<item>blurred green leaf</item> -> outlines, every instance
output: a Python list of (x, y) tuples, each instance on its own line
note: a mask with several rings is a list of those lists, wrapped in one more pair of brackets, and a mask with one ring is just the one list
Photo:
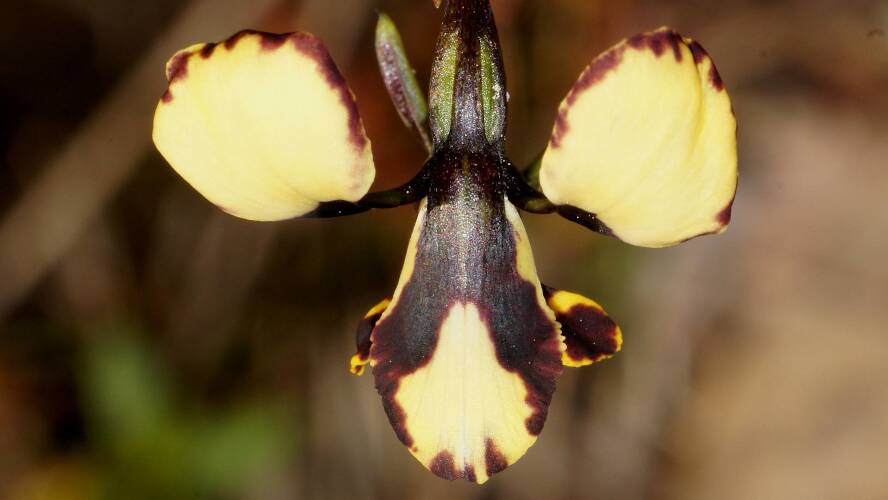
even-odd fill
[(257, 406), (248, 406), (235, 410), (234, 412), (206, 422), (194, 429), (191, 446), (194, 481), (205, 489), (213, 491), (234, 491), (283, 467), (292, 448), (292, 440), (287, 436), (285, 420), (274, 412)]
[(110, 333), (96, 334), (87, 346), (83, 372), (83, 389), (88, 412), (96, 425), (97, 430), (113, 441), (132, 441), (153, 437), (170, 411), (170, 393), (169, 383), (149, 349), (129, 330), (121, 330)]
[(104, 482), (108, 487), (104, 497), (111, 499), (204, 498), (237, 498), (254, 483), (284, 467), (295, 448), (284, 414), (257, 403), (239, 401), (232, 409), (210, 413), (190, 409), (175, 400), (167, 370), (153, 351), (132, 329), (122, 328), (100, 332), (91, 336), (83, 359), (81, 381), (89, 429), (98, 436), (98, 454), (104, 458)]

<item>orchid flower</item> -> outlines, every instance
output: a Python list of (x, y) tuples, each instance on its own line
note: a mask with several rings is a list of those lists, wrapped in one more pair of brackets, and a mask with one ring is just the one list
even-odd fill
[(158, 149), (174, 169), (203, 196), (229, 214), (256, 221), (339, 216), (419, 202), (419, 212), (394, 295), (371, 308), (359, 325), (351, 370), (360, 375), (369, 363), (386, 413), (398, 439), (426, 467), (440, 477), (482, 483), (522, 457), (542, 431), (557, 379), (565, 367), (580, 367), (611, 357), (622, 347), (621, 331), (600, 305), (585, 296), (541, 285), (519, 211), (555, 213), (601, 234), (643, 247), (666, 247), (700, 235), (722, 233), (729, 221), (737, 180), (736, 125), (730, 101), (712, 60), (698, 43), (665, 28), (627, 38), (591, 61), (561, 103), (548, 145), (535, 163), (521, 173), (505, 155), (505, 133), (508, 96), (498, 36), (489, 0), (447, 0), (433, 65), (427, 104), (391, 19), (381, 14), (377, 27), (376, 50), (384, 82), (403, 121), (429, 149), (429, 159), (409, 183), (392, 190), (368, 193), (375, 174), (372, 152), (353, 95), (320, 39), (306, 33), (274, 34), (245, 30), (221, 42), (194, 45), (175, 54), (166, 67), (169, 84), (155, 111), (153, 138)]

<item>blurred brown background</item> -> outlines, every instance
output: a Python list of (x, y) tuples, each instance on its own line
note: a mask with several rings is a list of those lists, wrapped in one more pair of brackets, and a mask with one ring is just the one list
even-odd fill
[(195, 42), (221, 39), (242, 28), (312, 31), (324, 39), (356, 94), (377, 160), (377, 187), (392, 187), (410, 178), (424, 160), (423, 148), (402, 127), (378, 77), (371, 43), (376, 8), (389, 12), (398, 24), (422, 82), (426, 82), (440, 15), (427, 0), (214, 0), (131, 2), (107, 0), (11, 0), (0, 3), (0, 489), (8, 499), (454, 499), (887, 499), (888, 480), (888, 1), (706, 1), (494, 0), (507, 64), (511, 98), (509, 139), (512, 159), (523, 165), (545, 145), (558, 103), (581, 70), (597, 53), (625, 36), (666, 24), (702, 42), (713, 56), (731, 93), (740, 127), (741, 183), (729, 232), (664, 250), (641, 250), (590, 233), (557, 217), (525, 216), (543, 281), (586, 294), (600, 301), (624, 328), (624, 353), (598, 366), (564, 373), (542, 438), (521, 461), (482, 487), (441, 481), (427, 472), (396, 442), (368, 376), (358, 379), (347, 373), (354, 325), (366, 309), (394, 289), (415, 213), (409, 207), (335, 220), (260, 224), (237, 220), (208, 205), (169, 169), (149, 141), (153, 108), (165, 85), (163, 63), (175, 50)]

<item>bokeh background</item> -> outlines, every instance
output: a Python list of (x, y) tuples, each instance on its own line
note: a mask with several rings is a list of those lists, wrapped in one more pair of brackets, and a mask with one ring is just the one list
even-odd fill
[(168, 168), (149, 140), (153, 108), (165, 85), (163, 63), (175, 50), (195, 42), (221, 39), (245, 27), (275, 31), (306, 30), (323, 37), (354, 91), (376, 154), (378, 189), (408, 181), (425, 159), (421, 145), (403, 129), (377, 74), (372, 45), (376, 8), (389, 12), (399, 26), (422, 82), (427, 81), (440, 14), (428, 0), (153, 0), (4, 0), (0, 10), (0, 498), (16, 500), (153, 499), (781, 499), (888, 499), (888, 3), (883, 0), (706, 1), (494, 0), (507, 66), (511, 99), (508, 142), (514, 162), (524, 165), (546, 144), (558, 102), (590, 58), (625, 36), (667, 24), (701, 41), (714, 58), (731, 94), (740, 128), (741, 183), (729, 232), (664, 250), (639, 249), (599, 236), (556, 217), (525, 216), (543, 282), (596, 297), (624, 328), (624, 353), (591, 369), (568, 370), (561, 379), (545, 431), (526, 457), (482, 487), (441, 481), (424, 470), (395, 440), (369, 377), (355, 378), (346, 370), (358, 318), (395, 286), (415, 213), (410, 207), (332, 220), (254, 224), (225, 215), (198, 196)]

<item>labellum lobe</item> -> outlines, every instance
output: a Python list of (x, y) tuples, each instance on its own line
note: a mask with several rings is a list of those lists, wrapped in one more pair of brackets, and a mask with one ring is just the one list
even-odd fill
[(443, 151), (432, 159), (433, 173), (428, 197), (422, 204), (399, 283), (391, 304), (373, 329), (370, 362), (386, 412), (400, 440), (429, 469), (441, 477), (481, 482), (521, 457), (542, 429), (557, 377), (562, 371), (561, 359), (564, 348), (554, 313), (546, 304), (535, 269), (529, 242), (515, 207), (506, 198), (500, 182), (500, 164), (493, 150), (476, 153)]

